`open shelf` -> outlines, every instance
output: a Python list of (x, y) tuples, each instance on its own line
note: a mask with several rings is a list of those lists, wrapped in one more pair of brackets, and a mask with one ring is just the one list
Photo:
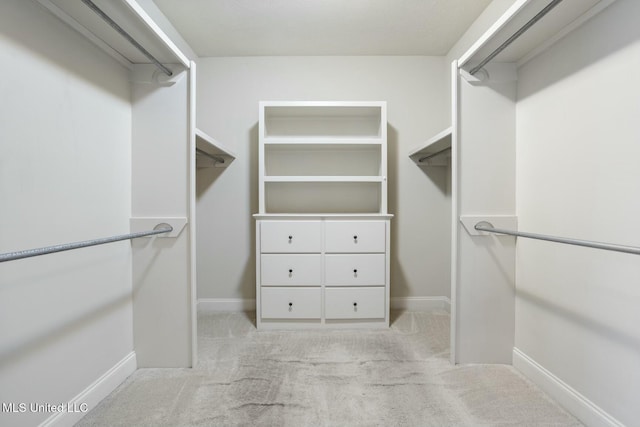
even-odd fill
[[(55, 15), (101, 48), (121, 63), (129, 68), (134, 64), (144, 64), (149, 63), (149, 59), (145, 56), (127, 40), (86, 5), (79, 0), (37, 0)], [(188, 68), (189, 60), (184, 54), (159, 27), (141, 6), (136, 1), (130, 0), (115, 1), (109, 0), (93, 0), (96, 5), (160, 62), (164, 64), (172, 64), (179, 63)]]
[(265, 171), (265, 176), (300, 176), (304, 175), (319, 176), (352, 176), (359, 175), (368, 176), (381, 175), (381, 148), (382, 144), (344, 144), (321, 143), (317, 144), (266, 144), (264, 149)]
[(332, 182), (352, 182), (379, 183), (384, 181), (384, 177), (378, 176), (264, 176), (264, 182), (294, 182), (298, 183), (311, 182), (327, 183)]
[[(523, 64), (544, 50), (611, 4), (614, 0), (566, 0), (561, 2), (496, 56), (492, 61)], [(493, 26), (478, 39), (474, 44), (459, 60), (459, 66), (469, 70), (478, 64), (514, 34), (551, 2), (547, 1), (531, 0), (517, 0)]]
[(409, 153), (409, 157), (419, 166), (444, 166), (448, 164), (447, 158), (450, 157), (452, 128), (448, 127), (423, 143)]
[(386, 102), (372, 101), (303, 102), (291, 101), (264, 101), (260, 103), (259, 146), (259, 214), (387, 214), (387, 163), (386, 140), (387, 133)]
[(379, 182), (361, 181), (306, 181), (302, 182), (290, 181), (272, 181), (265, 183), (265, 196), (266, 202), (265, 213), (296, 214), (380, 214), (381, 187)]
[(220, 143), (199, 129), (196, 129), (196, 163), (197, 167), (228, 167), (236, 157), (234, 153), (225, 147)]
[(301, 139), (310, 137), (316, 139), (322, 138), (327, 139), (335, 138), (344, 139), (366, 139), (379, 138), (383, 135), (382, 122), (383, 103), (333, 102), (270, 102), (260, 107), (264, 115), (263, 122), (263, 137), (266, 141), (272, 138), (284, 139), (288, 138)]

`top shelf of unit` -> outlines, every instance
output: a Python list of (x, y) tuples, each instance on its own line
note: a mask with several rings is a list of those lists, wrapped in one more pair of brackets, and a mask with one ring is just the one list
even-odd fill
[(323, 140), (332, 143), (349, 140), (349, 145), (359, 141), (366, 144), (370, 139), (386, 140), (386, 102), (300, 102), (262, 101), (260, 105), (261, 122), (260, 137), (266, 142), (272, 140), (286, 141), (291, 139), (292, 143), (317, 142)]
[[(559, 3), (545, 15), (497, 55), (492, 61), (515, 63), (521, 65), (528, 61), (611, 4), (616, 0), (564, 0)], [(468, 70), (477, 65), (493, 52), (542, 10), (550, 4), (551, 0), (544, 1), (538, 0), (517, 0), (472, 46), (458, 61), (458, 65)]]
[(233, 152), (217, 141), (199, 129), (196, 129), (195, 133), (196, 139), (196, 149), (197, 167), (209, 167), (213, 166), (218, 167), (227, 167), (235, 160), (236, 156)]
[(446, 165), (446, 159), (443, 159), (444, 155), (450, 152), (452, 140), (452, 127), (448, 127), (423, 143), (409, 153), (409, 157), (417, 164), (421, 166), (425, 165), (429, 166)]

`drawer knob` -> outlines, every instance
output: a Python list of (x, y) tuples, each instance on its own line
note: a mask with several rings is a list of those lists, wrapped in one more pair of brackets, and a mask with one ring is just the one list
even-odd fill
[(293, 236), (291, 235), (288, 236), (289, 243), (291, 243), (291, 242), (293, 238)]
[(293, 269), (289, 269), (288, 271), (289, 273), (289, 277), (291, 277), (293, 272)]
[(356, 269), (353, 270), (354, 276), (355, 277), (357, 277), (358, 270)]
[(354, 311), (357, 311), (357, 302), (355, 302), (353, 303)]
[(356, 235), (354, 235), (353, 238), (355, 243), (357, 243), (358, 236)]
[(288, 306), (289, 304), (289, 311), (293, 311), (292, 310), (293, 303), (291, 302), (289, 302)]

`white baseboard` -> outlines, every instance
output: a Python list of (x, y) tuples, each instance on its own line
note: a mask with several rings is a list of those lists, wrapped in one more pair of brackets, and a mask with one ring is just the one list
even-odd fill
[(91, 410), (121, 384), (129, 376), (137, 369), (136, 352), (131, 352), (94, 382), (67, 403), (66, 403), (68, 410), (61, 412), (57, 412), (45, 420), (39, 427), (61, 427), (72, 426), (76, 423), (85, 415), (87, 411)]
[(402, 309), (410, 311), (421, 311), (444, 310), (450, 313), (451, 302), (449, 298), (444, 296), (437, 296), (435, 297), (392, 297), (390, 302), (391, 304), (391, 309)]
[(253, 311), (256, 307), (256, 303), (255, 299), (225, 298), (200, 298), (198, 301), (198, 310), (218, 312), (232, 312)]
[(543, 367), (520, 350), (514, 347), (513, 352), (513, 366), (533, 382), (588, 427), (624, 427), (624, 425), (570, 386)]

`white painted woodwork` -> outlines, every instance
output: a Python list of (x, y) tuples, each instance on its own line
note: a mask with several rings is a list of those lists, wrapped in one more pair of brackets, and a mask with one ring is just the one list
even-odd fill
[(451, 156), (452, 132), (452, 127), (448, 127), (437, 134), (430, 138), (422, 144), (410, 151), (409, 156), (418, 166), (445, 166), (449, 164), (448, 160)]
[(386, 282), (385, 277), (385, 254), (327, 254), (325, 257), (325, 284), (329, 286), (368, 286), (377, 285), (384, 286)]
[(326, 223), (325, 238), (325, 251), (331, 253), (356, 252), (361, 253), (384, 252), (386, 248), (385, 235), (385, 221), (330, 221)]
[(320, 252), (322, 243), (321, 221), (263, 221), (261, 225), (261, 238), (258, 245), (263, 253), (287, 253)]
[[(610, 5), (616, 0), (565, 0), (560, 3), (495, 57), (492, 62), (501, 63), (516, 63), (520, 65), (524, 64)], [(476, 65), (485, 58), (546, 6), (549, 2), (533, 0), (517, 0), (459, 59), (459, 66), (468, 69)]]
[(201, 130), (196, 128), (195, 133), (196, 149), (202, 151), (223, 161), (221, 162), (199, 153), (196, 151), (197, 167), (227, 167), (235, 160), (236, 156), (232, 151)]
[(321, 255), (292, 254), (263, 254), (261, 257), (261, 274), (262, 286), (319, 286), (322, 282), (322, 259)]
[[(461, 136), (458, 142), (458, 215), (497, 214), (510, 214), (515, 212), (515, 82), (511, 81), (498, 83), (490, 82), (482, 86), (474, 86), (458, 75), (458, 131)], [(458, 228), (456, 275), (456, 359), (456, 363), (510, 363), (514, 336), (515, 268), (515, 241), (514, 237), (494, 236), (469, 236), (460, 222), (456, 221), (453, 226)]]
[[(324, 300), (328, 285), (347, 286), (380, 285), (381, 297), (368, 302), (365, 317), (356, 314), (354, 318), (375, 318), (371, 326), (388, 326), (389, 298), (389, 216), (387, 212), (387, 135), (386, 102), (337, 102), (315, 101), (299, 102), (275, 101), (259, 103), (259, 152), (258, 167), (259, 189), (259, 211), (257, 215), (256, 240), (257, 253), (256, 294), (262, 296), (272, 286), (319, 286), (320, 297)], [(283, 321), (291, 316), (281, 310), (282, 301), (271, 298), (257, 302), (257, 326), (275, 328), (293, 325)], [(323, 303), (319, 326), (348, 327), (348, 324), (326, 323), (329, 306)], [(279, 309), (270, 308), (269, 304), (278, 302)], [(375, 316), (371, 315), (372, 305), (376, 305)], [(306, 269), (306, 273), (298, 274), (301, 268)], [(333, 257), (327, 253), (342, 253)], [(278, 319), (275, 313), (280, 313), (284, 316)], [(318, 253), (305, 256), (299, 253)], [(347, 221), (345, 215), (354, 215)], [(376, 256), (364, 255), (377, 252)], [(319, 220), (311, 221), (314, 216)]]
[[(256, 285), (257, 299), (256, 304), (258, 328), (280, 328), (319, 327), (351, 327), (349, 323), (336, 323), (335, 319), (378, 319), (366, 323), (372, 327), (388, 326), (389, 296), (389, 236), (388, 219), (381, 221), (377, 215), (344, 221), (342, 217), (332, 216), (328, 217), (316, 216), (318, 220), (310, 221), (295, 215), (284, 216), (277, 220), (271, 219), (272, 215), (257, 215), (257, 270)], [(361, 294), (366, 308), (350, 316), (344, 315), (344, 307), (338, 308), (332, 319), (326, 315), (332, 311), (326, 303), (326, 293), (330, 286), (351, 287), (355, 286), (369, 287), (379, 285), (375, 291), (367, 291)], [(304, 287), (312, 287), (320, 292), (318, 301), (325, 301), (324, 310), (317, 316), (308, 312), (307, 305), (298, 304), (295, 316), (284, 309), (290, 301), (283, 301)], [(340, 237), (344, 231), (350, 232), (354, 230), (362, 231), (366, 244), (363, 249), (374, 249), (376, 253), (353, 253), (355, 243), (349, 242), (343, 245)], [(302, 240), (310, 241), (318, 237), (319, 246), (311, 245), (317, 254), (303, 253), (308, 247), (303, 246), (303, 250), (289, 242), (289, 234), (292, 242), (302, 236)], [(319, 324), (295, 324), (286, 319), (306, 319), (318, 317)], [(334, 247), (344, 249), (340, 254), (328, 253), (325, 246), (331, 239)], [(330, 239), (326, 233), (331, 229), (336, 233)], [(285, 286), (297, 291), (293, 293), (284, 292)], [(270, 293), (269, 289), (279, 289), (274, 293)], [(269, 307), (276, 302), (277, 308)], [(302, 232), (293, 234), (297, 229)], [(269, 239), (276, 239), (275, 244)]]
[(467, 234), (474, 236), (496, 236), (496, 234), (484, 231), (476, 230), (475, 226), (480, 223), (485, 222), (490, 223), (495, 228), (499, 228), (516, 231), (518, 230), (517, 219), (516, 215), (460, 215), (460, 222), (463, 226)]
[(321, 289), (318, 287), (314, 288), (272, 287), (263, 287), (261, 290), (261, 316), (266, 319), (298, 319), (321, 318)]
[(264, 101), (259, 103), (259, 213), (382, 213), (387, 213), (386, 122), (386, 102)]
[(385, 287), (363, 287), (361, 288), (325, 288), (325, 317), (328, 319), (373, 319), (385, 317), (384, 303), (385, 297)]
[[(189, 139), (189, 72), (183, 71), (174, 85), (165, 86), (142, 83), (132, 83), (131, 97), (132, 107), (132, 217), (188, 217), (191, 149)], [(187, 227), (176, 239), (156, 239), (150, 245), (147, 238), (132, 242), (133, 254), (133, 290), (134, 339), (138, 363), (142, 367), (190, 367), (192, 363), (192, 303), (191, 272), (190, 231)], [(134, 65), (148, 73), (154, 73), (156, 68), (152, 65)]]
[[(179, 63), (183, 66), (188, 68), (190, 64), (189, 59), (183, 51), (186, 44), (181, 42), (182, 49), (176, 45), (175, 40), (179, 35), (168, 22), (164, 22), (163, 28), (158, 24), (157, 19), (151, 18), (149, 11), (157, 17), (154, 10), (155, 5), (151, 6), (147, 1), (127, 0), (120, 1), (100, 0), (93, 0), (96, 5), (113, 20), (162, 64), (168, 64)], [(47, 7), (50, 11), (124, 65), (132, 69), (134, 64), (141, 64), (150, 63), (149, 59), (86, 5), (79, 0), (38, 0), (43, 6)], [(167, 36), (167, 31), (171, 33), (172, 37)], [(145, 3), (144, 7), (139, 3)]]

